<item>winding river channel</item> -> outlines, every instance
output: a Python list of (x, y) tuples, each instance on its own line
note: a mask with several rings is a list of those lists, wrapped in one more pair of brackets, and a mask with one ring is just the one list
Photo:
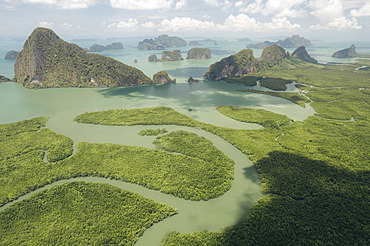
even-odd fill
[(245, 217), (252, 205), (263, 196), (260, 191), (260, 182), (256, 170), (248, 157), (226, 141), (215, 135), (200, 129), (178, 126), (106, 126), (79, 124), (73, 121), (74, 117), (85, 112), (113, 109), (119, 109), (141, 108), (159, 106), (168, 106), (197, 120), (216, 125), (240, 129), (259, 129), (259, 125), (239, 122), (231, 119), (219, 113), (215, 107), (219, 105), (232, 105), (246, 107), (261, 108), (286, 115), (296, 121), (300, 121), (314, 114), (314, 110), (308, 105), (304, 108), (284, 99), (266, 95), (235, 91), (247, 88), (240, 84), (229, 84), (222, 82), (202, 82), (194, 84), (181, 83), (156, 86), (98, 89), (84, 89), (72, 88), (33, 90), (25, 89), (21, 85), (13, 83), (0, 83), (0, 123), (8, 123), (38, 116), (49, 116), (46, 127), (56, 132), (70, 137), (74, 142), (74, 148), (79, 142), (110, 143), (156, 148), (152, 143), (155, 137), (142, 136), (136, 135), (141, 129), (148, 129), (165, 128), (169, 131), (184, 130), (195, 133), (208, 139), (218, 148), (225, 153), (235, 162), (234, 177), (230, 190), (220, 197), (206, 201), (190, 201), (168, 195), (133, 184), (109, 179), (93, 177), (77, 178), (59, 181), (36, 190), (0, 208), (0, 212), (15, 203), (28, 198), (38, 192), (63, 183), (77, 181), (108, 183), (117, 187), (137, 193), (143, 196), (178, 209), (179, 213), (154, 225), (141, 236), (135, 245), (158, 245), (166, 233), (174, 230), (184, 233), (207, 229), (211, 231), (233, 225)]

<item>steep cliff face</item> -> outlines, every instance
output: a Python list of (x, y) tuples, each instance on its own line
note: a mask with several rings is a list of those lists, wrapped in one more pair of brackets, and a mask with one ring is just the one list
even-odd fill
[(254, 57), (252, 49), (244, 49), (234, 55), (222, 59), (222, 60), (211, 65), (208, 70), (202, 78), (210, 80), (220, 80), (227, 77), (238, 76), (245, 74), (252, 73), (257, 71), (257, 66), (258, 60)]
[(181, 51), (179, 50), (175, 50), (173, 51), (163, 51), (162, 53), (162, 57), (161, 61), (172, 61), (183, 60), (182, 56), (181, 55)]
[(80, 47), (75, 44), (65, 42), (60, 38), (50, 29), (40, 27), (35, 29), (26, 41), (21, 52), (18, 55), (14, 66), (15, 72), (15, 78), (17, 82), (22, 83), (25, 87), (34, 88), (61, 87), (110, 87), (151, 84), (153, 83), (151, 79), (138, 69), (126, 65), (111, 58), (95, 54), (90, 54)]
[(300, 46), (302, 47), (297, 48), (293, 53), (291, 57), (294, 59), (298, 59), (303, 61), (306, 62), (316, 64), (318, 63), (318, 61), (311, 57), (306, 50), (304, 46)]
[(211, 57), (211, 50), (208, 48), (193, 48), (188, 51), (188, 53), (186, 59), (210, 59)]
[(338, 51), (333, 54), (332, 57), (341, 58), (346, 58), (355, 57), (359, 55), (356, 53), (355, 46), (352, 44), (349, 48)]

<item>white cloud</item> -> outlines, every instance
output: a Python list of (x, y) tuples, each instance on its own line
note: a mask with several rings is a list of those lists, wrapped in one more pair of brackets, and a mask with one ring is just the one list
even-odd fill
[(127, 9), (132, 10), (146, 10), (165, 9), (169, 9), (173, 4), (173, 0), (110, 0), (110, 5), (115, 8)]
[(133, 30), (137, 27), (138, 23), (139, 22), (135, 19), (130, 18), (128, 21), (121, 21), (118, 23), (117, 24), (117, 28), (124, 29), (128, 29)]
[(166, 19), (165, 19), (161, 21), (159, 31), (169, 31), (190, 30), (202, 30), (207, 29), (207, 30), (211, 29), (215, 27), (215, 24), (211, 21), (201, 21), (187, 17), (176, 17), (170, 20)]
[(231, 15), (225, 20), (224, 24), (217, 25), (218, 28), (222, 30), (245, 31), (253, 30), (254, 31), (260, 31), (262, 32), (268, 30), (288, 30), (297, 29), (301, 28), (299, 24), (293, 24), (285, 17), (272, 19), (272, 21), (268, 22), (259, 22), (255, 19), (243, 14), (236, 15), (238, 16)]
[(54, 24), (55, 23), (50, 22), (43, 21), (39, 22), (39, 25), (40, 27), (53, 28)]
[(239, 1), (235, 3), (234, 6), (235, 7), (241, 7), (245, 4), (241, 1)]
[(362, 29), (362, 25), (360, 25), (358, 24), (356, 19), (348, 19), (343, 16), (343, 17), (334, 18), (334, 19), (325, 25), (321, 25), (319, 24), (315, 25), (311, 25), (309, 28), (312, 30), (329, 30), (334, 29), (338, 30), (347, 29)]
[[(95, 0), (23, 0), (20, 2), (24, 3), (37, 4), (44, 4), (54, 6), (60, 9), (80, 9), (87, 8), (90, 6), (95, 5)], [(12, 0), (8, 0), (6, 2), (15, 4), (17, 1)]]
[(220, 6), (220, 2), (219, 4), (218, 0), (204, 0), (204, 2), (208, 5), (218, 7), (216, 6)]
[(206, 14), (201, 17), (203, 19), (208, 19), (212, 17)]
[(370, 2), (367, 3), (360, 8), (358, 9), (354, 9), (350, 11), (351, 16), (358, 17), (366, 16), (370, 16)]
[(309, 5), (314, 10), (310, 13), (312, 14), (317, 18), (321, 20), (332, 20), (336, 18), (342, 17), (344, 13), (343, 6), (343, 4), (341, 0), (311, 0)]
[(187, 4), (187, 0), (180, 0), (180, 1), (176, 3), (175, 8), (177, 10), (184, 8)]
[(225, 11), (231, 10), (229, 9), (232, 7), (232, 3), (230, 1), (226, 0), (225, 0), (222, 6), (222, 9)]
[(73, 25), (66, 22), (62, 24), (61, 27), (66, 30), (76, 30), (80, 29), (80, 25)]
[[(345, 15), (344, 11), (345, 9), (343, 0), (311, 0), (310, 7), (314, 10), (310, 13), (320, 20), (326, 24), (321, 24), (311, 25), (309, 28), (312, 30), (329, 30), (334, 29), (338, 30), (347, 29), (360, 29), (363, 27), (358, 24), (355, 18), (348, 19)], [(358, 12), (350, 12), (354, 14), (358, 14)]]
[(150, 22), (146, 22), (142, 24), (141, 23), (141, 27), (148, 28), (154, 28), (155, 26), (155, 24), (153, 22), (149, 21)]
[(261, 0), (253, 0), (255, 1), (246, 6), (242, 1), (236, 2), (234, 6), (239, 8), (239, 12), (247, 12), (253, 14), (261, 14), (265, 16), (270, 15), (274, 15), (277, 17), (300, 17), (304, 16), (306, 12), (303, 7), (307, 0), (267, 0), (265, 3)]

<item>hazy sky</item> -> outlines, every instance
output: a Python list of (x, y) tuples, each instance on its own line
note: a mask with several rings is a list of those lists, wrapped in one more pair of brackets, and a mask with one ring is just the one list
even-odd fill
[(52, 27), (58, 34), (79, 37), (107, 36), (111, 37), (134, 36), (150, 36), (164, 33), (181, 36), (225, 37), (229, 38), (287, 36), (293, 34), (299, 34), (309, 38), (321, 38), (370, 41), (370, 0), (249, 0), (245, 1), (235, 0), (0, 0), (0, 35), (29, 35), (36, 26)]

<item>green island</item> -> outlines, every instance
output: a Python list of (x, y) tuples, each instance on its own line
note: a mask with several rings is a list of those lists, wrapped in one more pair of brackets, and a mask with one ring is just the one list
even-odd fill
[(165, 129), (160, 128), (158, 129), (145, 129), (138, 132), (138, 135), (143, 136), (155, 136), (169, 132)]
[(153, 81), (140, 70), (122, 63), (112, 58), (85, 52), (87, 51), (75, 44), (66, 42), (59, 37), (50, 29), (38, 27), (32, 33), (26, 41), (21, 52), (17, 56), (14, 67), (14, 80), (29, 88), (77, 87), (112, 87), (123, 86), (144, 85), (153, 84)]
[(176, 210), (166, 205), (160, 204), (149, 199), (128, 191), (125, 191), (107, 184), (102, 184), (79, 182), (72, 182), (45, 190), (36, 194), (29, 199), (17, 203), (0, 213), (0, 241), (2, 245), (118, 245), (133, 245), (146, 229), (168, 217), (177, 214)]
[[(185, 234), (174, 232), (168, 234), (162, 241), (163, 245), (283, 245), (290, 244), (341, 245), (356, 242), (360, 245), (365, 245), (369, 240), (369, 229), (366, 225), (370, 224), (368, 201), (370, 189), (369, 165), (370, 159), (368, 151), (370, 147), (369, 140), (370, 95), (368, 88), (370, 78), (367, 71), (355, 70), (361, 63), (337, 66), (297, 63), (287, 60), (270, 70), (263, 70), (258, 76), (278, 77), (298, 81), (300, 90), (305, 90), (306, 96), (312, 101), (311, 105), (318, 114), (303, 121), (284, 125), (279, 128), (267, 127), (257, 130), (230, 129), (199, 122), (168, 107), (160, 107), (130, 110), (116, 110), (88, 113), (76, 117), (76, 122), (93, 124), (120, 125), (151, 124), (157, 125), (166, 124), (182, 125), (200, 128), (220, 136), (248, 155), (255, 165), (262, 183), (261, 188), (267, 195), (260, 200), (240, 223), (217, 232), (202, 231)], [(239, 110), (228, 110), (227, 115), (235, 119), (251, 122), (251, 112)], [(268, 118), (271, 113), (264, 110), (261, 116)], [(274, 91), (270, 93), (279, 96)]]
[(234, 106), (218, 106), (217, 109), (219, 112), (229, 117), (239, 121), (250, 123), (256, 123), (261, 125), (265, 127), (272, 127), (278, 129), (282, 127), (290, 124), (291, 120), (287, 116), (275, 113), (261, 109), (249, 108), (241, 108)]

